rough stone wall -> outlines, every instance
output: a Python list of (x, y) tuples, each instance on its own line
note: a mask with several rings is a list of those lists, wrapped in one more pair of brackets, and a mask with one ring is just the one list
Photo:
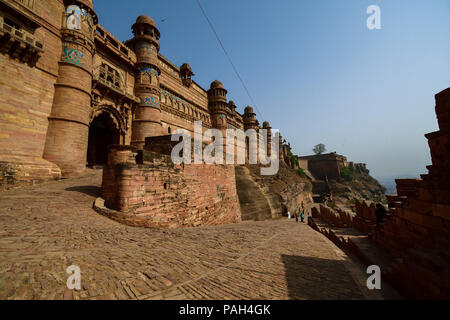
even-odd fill
[(405, 290), (410, 290), (417, 296), (421, 296), (425, 292), (434, 297), (450, 297), (450, 234), (450, 103), (450, 87), (436, 95), (436, 110), (440, 131), (427, 134), (432, 160), (432, 165), (427, 167), (429, 173), (421, 176), (421, 179), (408, 179), (396, 180), (398, 196), (390, 197), (389, 202), (392, 208), (392, 214), (380, 231), (374, 234), (373, 239), (376, 243), (395, 256), (402, 257), (403, 261), (398, 267), (402, 276), (401, 283)]
[(319, 178), (324, 178), (325, 176), (329, 179), (336, 179), (340, 177), (340, 169), (339, 164), (337, 161), (331, 160), (321, 160), (315, 161), (309, 160), (308, 167), (309, 171)]
[[(387, 196), (391, 211), (382, 224), (376, 227), (375, 208), (373, 204), (366, 202), (356, 202), (356, 216), (352, 218), (353, 227), (368, 235), (373, 244), (389, 256), (387, 263), (382, 273), (408, 297), (417, 298), (450, 298), (450, 292), (450, 147), (450, 87), (436, 95), (436, 109), (440, 130), (426, 135), (428, 140), (432, 157), (432, 165), (427, 167), (430, 173), (422, 175), (420, 179), (404, 179), (396, 180), (397, 186), (397, 196)], [(340, 217), (336, 212), (332, 213), (327, 209), (321, 207), (320, 213), (316, 209), (315, 214), (327, 221), (332, 221), (336, 227), (340, 225), (333, 221)]]
[(308, 169), (316, 178), (323, 179), (326, 177), (329, 179), (336, 179), (340, 178), (340, 168), (346, 165), (347, 161), (346, 157), (339, 155), (335, 153), (331, 153), (325, 154), (297, 157), (299, 161), (307, 161)]
[(101, 212), (122, 223), (137, 226), (163, 228), (192, 227), (241, 222), (241, 214), (235, 184), (234, 166), (220, 165), (174, 165), (169, 156), (148, 151), (143, 151), (143, 164), (137, 164), (132, 154), (134, 150), (128, 149), (123, 150), (111, 148), (109, 163), (104, 169), (102, 188), (102, 195), (105, 200), (105, 206), (111, 210), (100, 210)]
[(47, 118), (51, 112), (55, 83), (58, 71), (58, 62), (61, 52), (61, 42), (59, 32), (61, 21), (60, 17), (64, 9), (61, 1), (48, 0), (36, 1), (32, 11), (28, 10), (17, 2), (9, 0), (5, 2), (23, 15), (23, 21), (29, 18), (34, 20), (39, 26), (34, 32), (34, 37), (44, 44), (44, 51), (34, 67), (15, 59), (8, 54), (0, 53), (0, 189), (8, 188), (17, 185), (32, 183), (47, 179), (55, 179), (60, 177), (60, 171), (55, 165), (42, 159), (42, 155), (45, 143), (48, 122)]
[(332, 226), (340, 228), (345, 228), (352, 227), (354, 222), (355, 213), (351, 212), (351, 211), (338, 208), (339, 209), (333, 209), (325, 205), (321, 204), (319, 208), (313, 207), (311, 211), (313, 218), (318, 218), (331, 225)]
[(318, 208), (316, 207), (312, 208), (312, 216), (320, 219), (334, 227), (341, 228), (354, 228), (367, 235), (371, 235), (376, 229), (376, 217), (375, 212), (376, 208), (374, 203), (369, 201), (361, 201), (357, 200), (355, 204), (355, 212), (342, 208), (331, 208), (322, 204)]
[(376, 207), (374, 202), (368, 201), (361, 201), (357, 200), (355, 203), (356, 215), (353, 219), (353, 227), (363, 233), (369, 234), (375, 230), (376, 226), (376, 213), (375, 215)]

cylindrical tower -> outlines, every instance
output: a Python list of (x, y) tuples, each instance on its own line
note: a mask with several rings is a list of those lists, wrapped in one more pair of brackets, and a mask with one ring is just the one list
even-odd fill
[(249, 106), (247, 106), (244, 110), (243, 120), (244, 124), (244, 130), (252, 129), (257, 130), (258, 130), (259, 126), (259, 123), (257, 119), (256, 120), (256, 115), (254, 112), (253, 108)]
[(259, 123), (254, 112), (253, 107), (248, 106), (244, 109), (243, 122), (245, 131), (250, 130), (255, 130), (255, 134), (254, 138), (257, 139), (253, 142), (250, 138), (246, 138), (247, 159), (252, 162), (252, 155), (256, 155), (256, 162), (258, 159), (258, 143)]
[(263, 129), (267, 130), (267, 156), (271, 157), (272, 145), (272, 129), (269, 122), (265, 121), (263, 124)]
[(226, 116), (228, 107), (227, 100), (227, 90), (223, 88), (222, 82), (216, 80), (211, 83), (210, 88), (207, 93), (208, 93), (208, 102), (209, 108), (211, 115), (212, 127), (220, 130), (224, 130), (227, 129), (227, 118)]
[(133, 119), (131, 144), (139, 149), (143, 150), (145, 143), (145, 138), (154, 136), (158, 136), (162, 134), (161, 112), (160, 105), (160, 82), (159, 77), (161, 72), (158, 66), (158, 54), (160, 47), (159, 43), (160, 33), (156, 26), (154, 20), (147, 16), (143, 15), (137, 18), (136, 22), (132, 27), (134, 38), (125, 43), (136, 53), (137, 59), (136, 65), (137, 73), (135, 87), (135, 94), (141, 100), (135, 111)]
[(85, 170), (89, 127), (89, 119), (91, 104), (92, 78), (92, 62), (95, 49), (94, 40), (95, 26), (98, 20), (93, 8), (92, 0), (65, 0), (66, 7), (63, 26), (61, 31), (62, 39), (62, 55), (59, 63), (58, 78), (55, 84), (55, 89), (53, 105), (50, 116), (45, 148), (43, 157), (59, 166), (63, 177), (68, 177), (77, 174)]

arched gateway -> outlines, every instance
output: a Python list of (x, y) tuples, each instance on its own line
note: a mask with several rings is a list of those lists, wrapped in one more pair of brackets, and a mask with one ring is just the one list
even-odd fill
[(87, 155), (87, 166), (105, 165), (107, 161), (107, 149), (109, 145), (116, 144), (120, 144), (124, 143), (124, 139), (126, 134), (125, 121), (118, 111), (112, 107), (102, 106), (93, 112), (89, 128), (88, 148)]

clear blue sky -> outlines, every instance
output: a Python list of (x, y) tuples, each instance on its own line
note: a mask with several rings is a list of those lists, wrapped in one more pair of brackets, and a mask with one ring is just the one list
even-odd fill
[[(253, 0), (200, 0), (246, 84), (264, 118), (258, 113), (259, 121), (267, 120), (289, 140), (295, 154), (310, 155), (315, 144), (324, 143), (329, 151), (334, 151), (347, 156), (349, 160), (366, 163), (376, 177), (407, 175), (416, 176), (427, 171), (425, 166), (430, 164), (429, 150), (424, 134), (438, 129), (434, 109), (434, 95), (450, 85), (450, 0)], [(178, 66), (188, 61), (196, 74), (194, 80), (206, 89), (213, 80), (219, 79), (229, 91), (228, 98), (235, 101), (240, 112), (251, 103), (210, 29), (195, 0), (131, 0), (127, 1), (93, 0), (100, 24), (122, 41), (131, 38), (131, 26), (138, 15), (145, 14), (154, 18), (161, 33), (161, 53)], [(368, 30), (366, 26), (366, 9), (371, 3), (381, 7), (382, 30)]]

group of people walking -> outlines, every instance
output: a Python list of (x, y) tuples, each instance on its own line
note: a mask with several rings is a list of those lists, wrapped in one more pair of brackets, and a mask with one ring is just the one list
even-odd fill
[[(305, 211), (303, 201), (300, 208), (294, 212), (294, 216), (297, 223), (298, 222), (300, 217), (301, 222), (303, 223), (305, 219)], [(291, 219), (291, 214), (289, 210), (288, 213), (288, 218)]]

